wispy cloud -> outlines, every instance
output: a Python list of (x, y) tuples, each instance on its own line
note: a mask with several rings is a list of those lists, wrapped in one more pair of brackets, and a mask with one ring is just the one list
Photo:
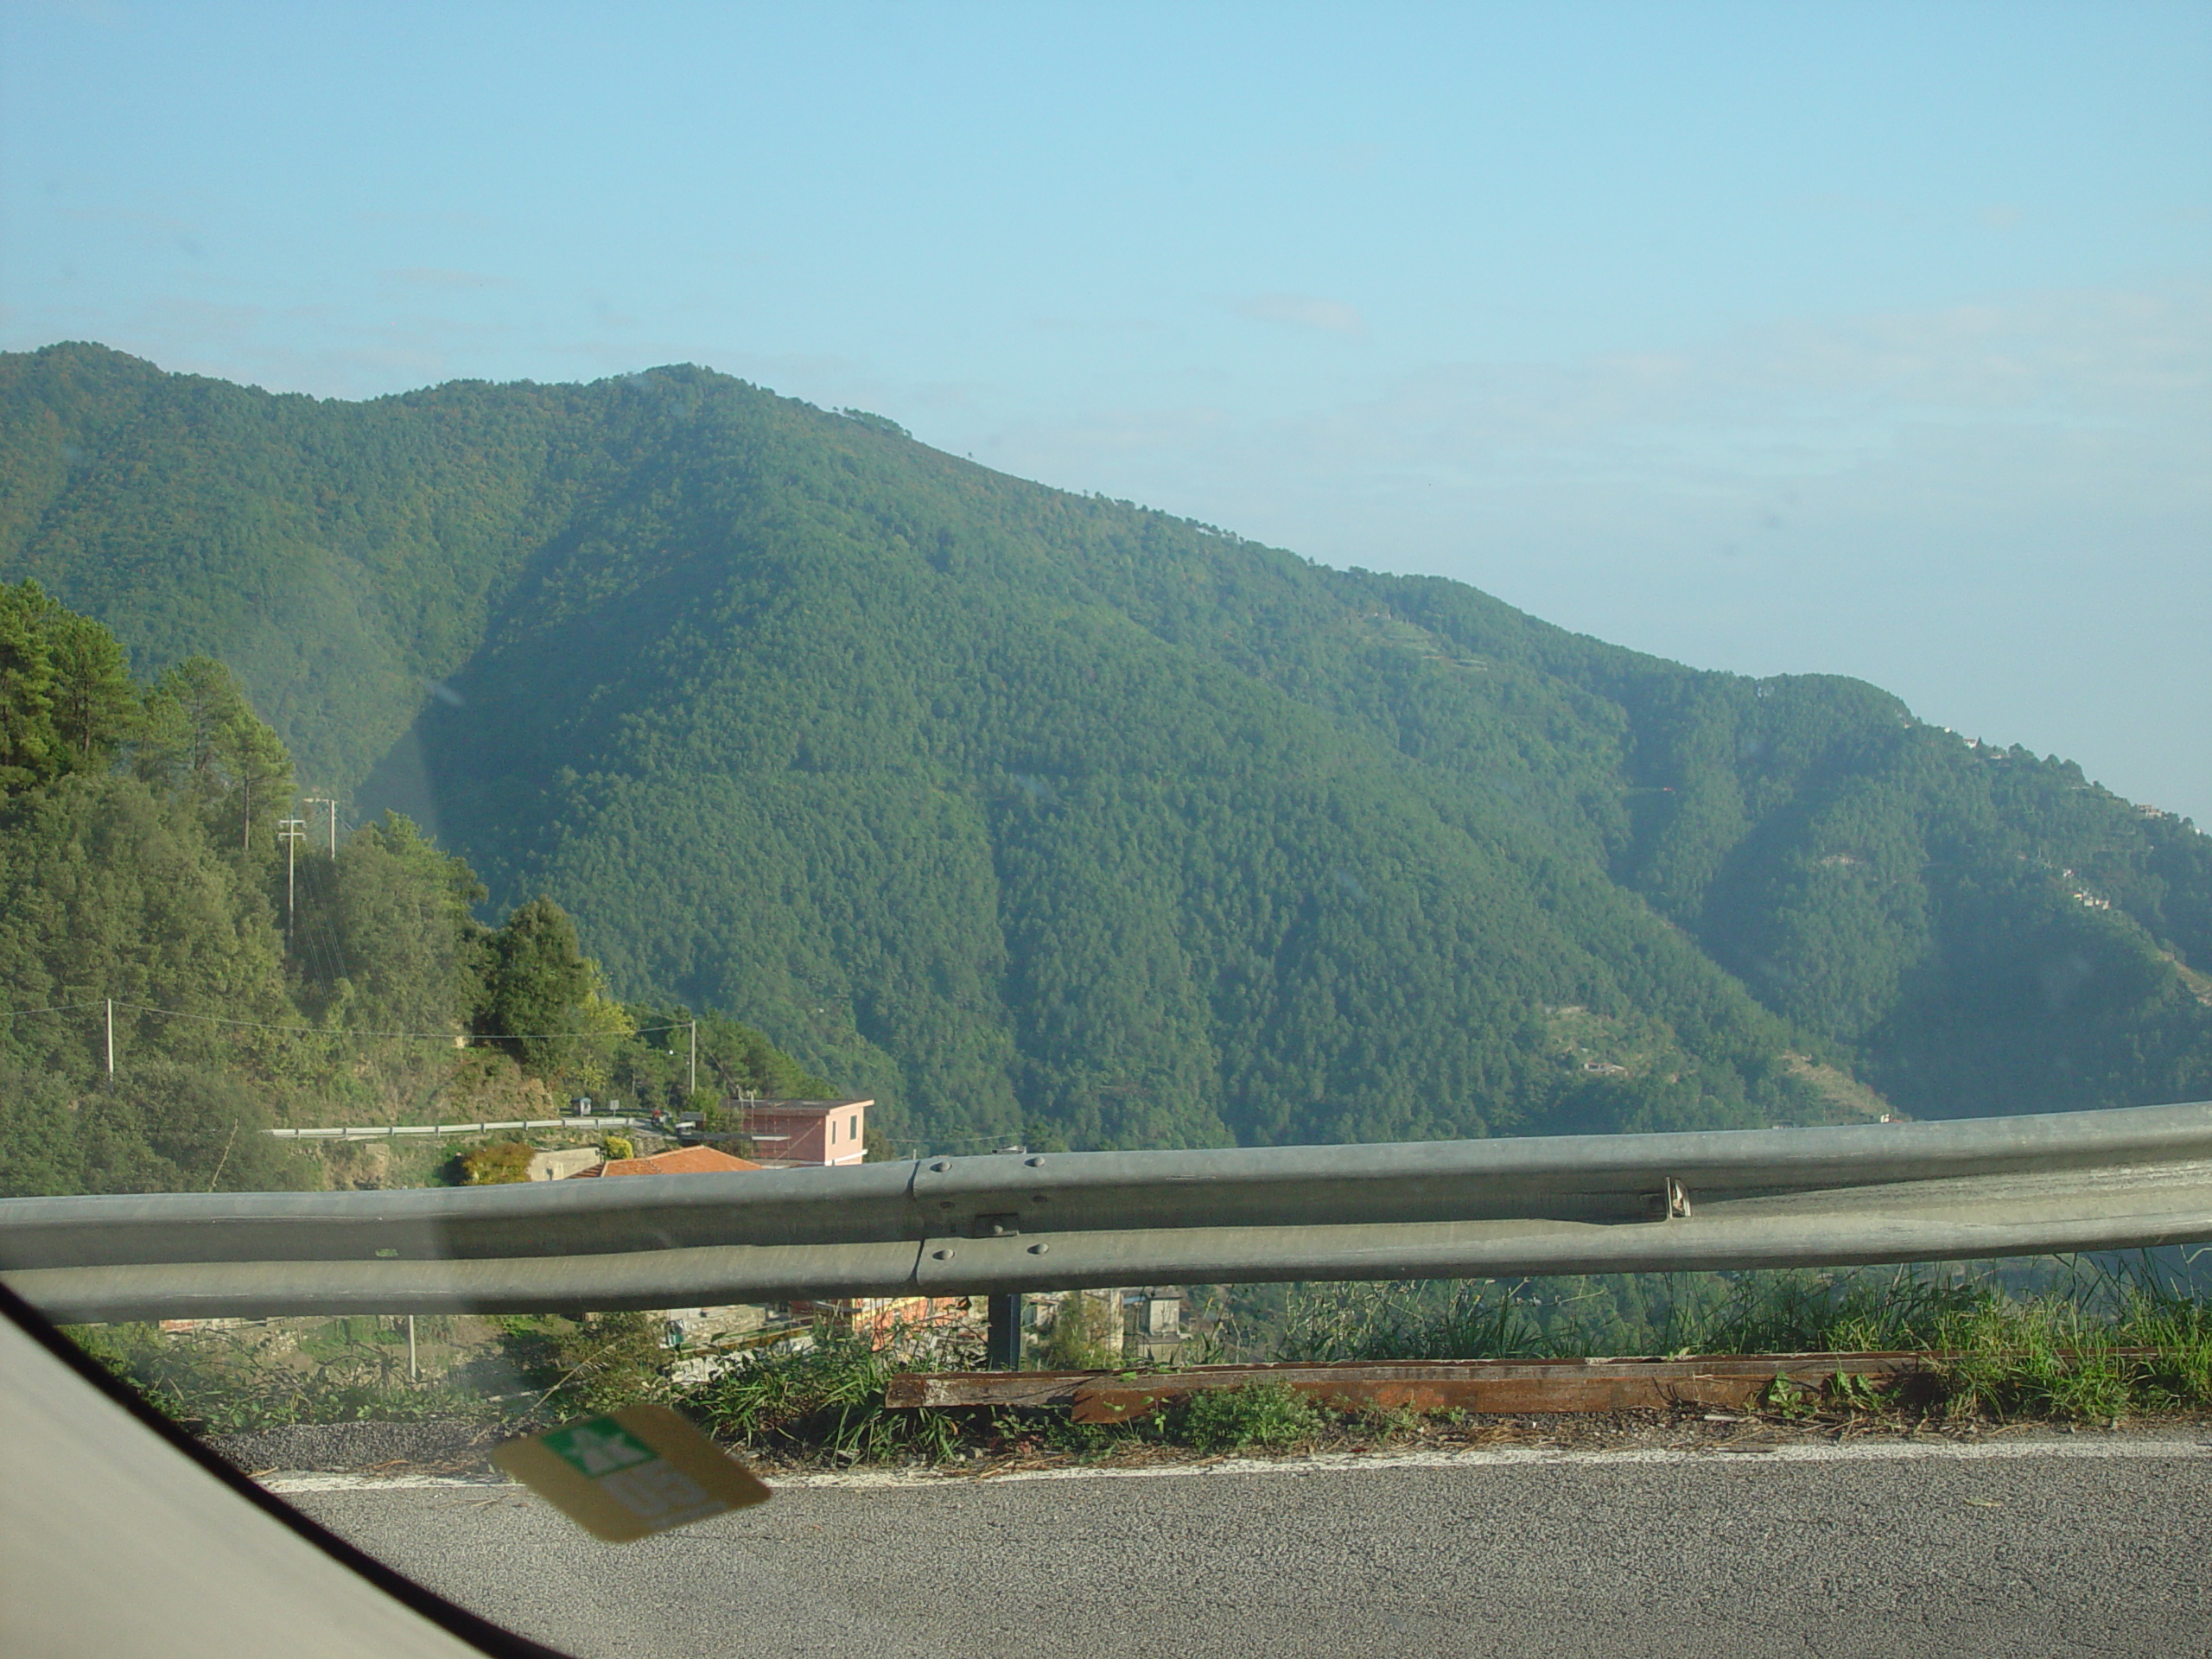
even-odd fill
[(379, 273), (381, 281), (394, 287), (447, 292), (470, 290), (518, 291), (524, 286), (518, 280), (493, 274), (469, 270), (429, 267), (412, 267), (387, 270)]
[[(991, 435), (993, 462), (1031, 476), (1146, 500), (1338, 561), (1452, 569), (1488, 582), (1509, 548), (1529, 600), (1550, 601), (1531, 569), (1548, 566), (1682, 573), (1681, 562), (1768, 548), (1799, 559), (1847, 563), (1870, 550), (1912, 546), (1933, 563), (2076, 557), (2196, 558), (2212, 517), (2212, 284), (2150, 290), (2043, 292), (1924, 312), (1815, 319), (1738, 333), (1675, 352), (1597, 355), (1565, 364), (1437, 363), (1321, 405), (1270, 416), (1183, 404), (1096, 408), (1071, 422), (1018, 425)], [(2193, 577), (2174, 596), (2202, 610), (2207, 588)]]
[(1975, 305), (1798, 320), (1673, 349), (1552, 363), (1440, 362), (1315, 405), (1262, 416), (1173, 404), (1095, 410), (1081, 421), (1007, 430), (990, 457), (1011, 471), (1154, 504), (1338, 563), (1452, 574), (1570, 626), (1687, 660), (1756, 673), (1821, 669), (1867, 675), (1942, 721), (2075, 754), (2111, 785), (2212, 822), (2212, 751), (2177, 741), (2171, 720), (2139, 717), (2212, 673), (2212, 599), (2202, 555), (2212, 519), (2212, 284), (2013, 294)]
[(1163, 325), (1155, 320), (1139, 317), (1107, 317), (1089, 319), (1052, 315), (1039, 315), (1031, 318), (1030, 326), (1039, 332), (1086, 337), (1108, 337), (1133, 334), (1155, 334), (1163, 331)]
[(1368, 337), (1367, 325), (1358, 312), (1347, 302), (1325, 297), (1286, 293), (1268, 293), (1230, 301), (1230, 309), (1249, 319), (1363, 340)]

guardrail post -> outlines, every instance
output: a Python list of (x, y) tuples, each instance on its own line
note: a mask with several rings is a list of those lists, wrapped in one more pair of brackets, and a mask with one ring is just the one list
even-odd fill
[(985, 1369), (994, 1370), (1018, 1370), (1020, 1363), (1020, 1332), (1022, 1299), (1020, 1293), (991, 1294), (988, 1298), (988, 1316)]

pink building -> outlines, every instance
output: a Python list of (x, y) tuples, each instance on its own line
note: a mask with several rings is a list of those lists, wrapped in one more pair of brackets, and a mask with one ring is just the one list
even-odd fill
[(874, 1102), (866, 1098), (825, 1101), (784, 1100), (732, 1100), (724, 1102), (727, 1109), (741, 1116), (743, 1131), (753, 1141), (757, 1158), (774, 1166), (841, 1166), (863, 1161), (866, 1110)]

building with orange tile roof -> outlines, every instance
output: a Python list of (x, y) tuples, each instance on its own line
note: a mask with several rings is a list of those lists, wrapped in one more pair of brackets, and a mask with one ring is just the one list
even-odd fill
[(595, 1166), (582, 1170), (569, 1179), (669, 1174), (719, 1173), (759, 1170), (765, 1166), (707, 1146), (695, 1146), (673, 1149), (645, 1157), (606, 1160)]

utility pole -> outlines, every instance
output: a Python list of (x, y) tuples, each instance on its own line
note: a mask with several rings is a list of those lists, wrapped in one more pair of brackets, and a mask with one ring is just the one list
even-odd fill
[(690, 1023), (690, 1049), (688, 1095), (696, 1095), (697, 1088), (696, 1080), (696, 1051), (697, 1023), (696, 1019)]
[(287, 818), (279, 822), (278, 834), (285, 842), (287, 848), (288, 897), (286, 943), (288, 955), (292, 950), (296, 903), (296, 856), (298, 842), (305, 838), (307, 825), (303, 818)]
[(111, 1079), (115, 1070), (115, 1061), (112, 999), (106, 999), (105, 1003), (105, 1045), (106, 1074)]
[(330, 798), (303, 798), (303, 804), (309, 805), (321, 804), (327, 807), (328, 813), (328, 849), (334, 858), (335, 854), (335, 839), (336, 801)]

